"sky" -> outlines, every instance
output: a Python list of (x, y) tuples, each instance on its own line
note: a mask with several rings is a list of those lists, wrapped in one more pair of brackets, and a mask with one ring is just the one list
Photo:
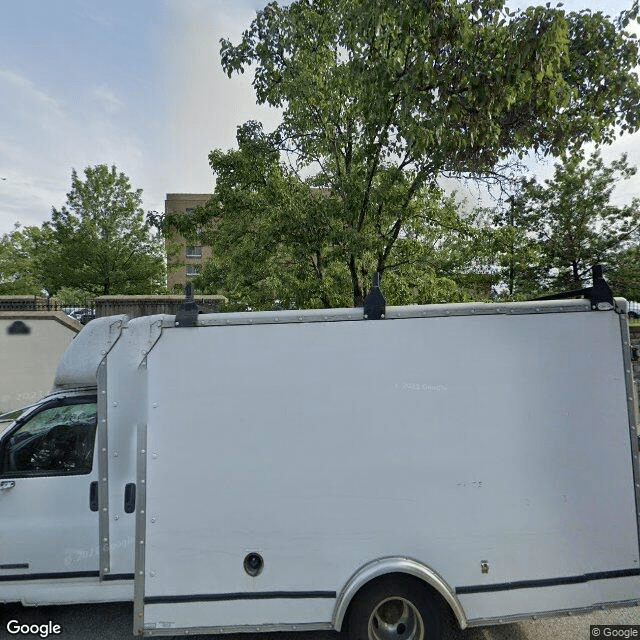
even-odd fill
[[(214, 183), (207, 156), (213, 148), (229, 149), (235, 146), (236, 126), (250, 119), (262, 120), (266, 131), (278, 125), (279, 112), (256, 105), (249, 74), (227, 78), (220, 66), (219, 39), (226, 36), (235, 43), (263, 3), (259, 0), (109, 0), (23, 0), (3, 3), (0, 25), (0, 234), (12, 231), (14, 224), (39, 225), (49, 219), (52, 207), (62, 207), (70, 188), (72, 168), (81, 176), (85, 167), (100, 164), (114, 164), (130, 178), (133, 188), (142, 188), (144, 210), (164, 211), (165, 193), (211, 193)], [(640, 166), (640, 133), (621, 139), (602, 153), (608, 161), (627, 151), (632, 164)], [(569, 10), (588, 8), (615, 15), (632, 1), (565, 0), (564, 7)], [(620, 189), (617, 198), (623, 202), (640, 193), (640, 175)], [(552, 173), (551, 165), (533, 167), (541, 178)], [(529, 3), (511, 2), (512, 7)]]

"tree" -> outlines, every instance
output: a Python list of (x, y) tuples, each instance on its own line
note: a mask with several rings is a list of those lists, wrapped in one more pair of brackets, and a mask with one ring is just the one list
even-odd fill
[(554, 176), (540, 184), (534, 179), (523, 183), (519, 199), (534, 239), (538, 243), (544, 275), (541, 285), (553, 289), (579, 289), (589, 280), (592, 264), (601, 263), (611, 266), (617, 264), (619, 254), (627, 249), (637, 249), (640, 239), (640, 199), (634, 198), (629, 205), (619, 206), (612, 204), (611, 199), (615, 186), (636, 173), (636, 169), (628, 165), (625, 155), (608, 165), (603, 162), (599, 152), (595, 152), (587, 159), (581, 151), (563, 157), (555, 166)]
[[(226, 152), (215, 150), (209, 156), (216, 179), (215, 192), (207, 205), (190, 215), (168, 215), (163, 222), (166, 235), (173, 226), (191, 243), (212, 245), (213, 256), (194, 283), (199, 290), (225, 294), (235, 308), (247, 309), (351, 306), (356, 298), (349, 272), (354, 252), (374, 265), (385, 245), (384, 235), (397, 218), (390, 216), (395, 202), (404, 196), (407, 188), (401, 177), (394, 176), (395, 169), (377, 172), (373, 193), (378, 207), (358, 232), (345, 225), (342, 199), (332, 192), (302, 180), (280, 160), (279, 153), (258, 123), (249, 123), (238, 128), (238, 150)], [(465, 299), (465, 290), (457, 286), (453, 277), (460, 264), (460, 249), (472, 231), (460, 218), (454, 197), (446, 197), (436, 185), (424, 185), (413, 198), (396, 230), (397, 237), (384, 256), (385, 292), (390, 303)], [(444, 261), (448, 268), (435, 273)]]
[(636, 301), (640, 301), (640, 245), (636, 245), (628, 248), (621, 251), (612, 259), (610, 267), (606, 277), (615, 295), (623, 296), (629, 300)]
[(21, 230), (17, 224), (12, 232), (4, 234), (0, 239), (0, 295), (37, 295), (42, 293), (42, 287), (34, 267), (32, 256), (34, 255), (34, 240), (42, 231), (37, 227), (27, 227)]
[[(327, 197), (315, 200), (317, 213), (310, 228), (326, 243), (336, 239), (335, 251), (341, 251), (353, 304), (361, 305), (372, 271), (385, 272), (396, 260), (393, 247), (404, 238), (412, 216), (443, 175), (466, 176), (497, 179), (505, 162), (531, 151), (541, 155), (558, 155), (592, 140), (609, 144), (618, 131), (636, 131), (639, 121), (638, 44), (624, 26), (638, 15), (635, 9), (612, 21), (600, 13), (570, 12), (548, 6), (509, 11), (500, 0), (441, 0), (430, 2), (411, 0), (296, 0), (284, 8), (273, 1), (259, 12), (236, 46), (226, 39), (221, 42), (222, 66), (229, 76), (254, 66), (253, 84), (258, 103), (283, 108), (283, 122), (269, 139), (274, 148), (285, 153), (294, 173), (304, 171), (312, 176), (305, 182), (322, 190)], [(277, 240), (284, 244), (304, 227), (290, 227)], [(282, 263), (273, 262), (263, 277), (278, 277)], [(268, 229), (260, 228), (260, 240), (271, 247), (264, 236)]]
[(151, 226), (145, 221), (142, 206), (142, 189), (132, 190), (128, 176), (113, 167), (102, 164), (84, 169), (85, 180), (79, 178), (76, 171), (72, 171), (71, 189), (67, 196), (67, 204), (60, 209), (53, 208), (51, 221), (45, 224), (46, 238), (35, 243), (35, 267), (47, 291), (53, 295), (63, 288), (80, 290), (92, 295), (155, 293), (165, 287), (165, 263), (161, 240), (151, 234)]
[(628, 165), (626, 155), (606, 166), (597, 150), (586, 159), (583, 152), (568, 153), (555, 166), (554, 176), (541, 183), (534, 179), (523, 179), (514, 194), (507, 199), (503, 207), (484, 211), (483, 232), (491, 249), (491, 260), (498, 274), (497, 293), (509, 299), (532, 298), (553, 291), (580, 289), (591, 282), (591, 266), (602, 262), (607, 268), (607, 277), (618, 295), (636, 297), (640, 281), (637, 260), (640, 248), (640, 199), (635, 198), (627, 205), (613, 205), (612, 200), (615, 187), (636, 173), (635, 168)]
[(482, 209), (477, 212), (482, 219), (486, 248), (490, 256), (489, 260), (496, 274), (496, 280), (494, 284), (494, 296), (511, 300), (528, 299), (540, 294), (541, 283), (546, 270), (543, 265), (543, 259), (540, 245), (535, 236), (538, 220), (526, 207), (526, 198), (519, 192), (506, 199), (502, 206), (491, 209)]

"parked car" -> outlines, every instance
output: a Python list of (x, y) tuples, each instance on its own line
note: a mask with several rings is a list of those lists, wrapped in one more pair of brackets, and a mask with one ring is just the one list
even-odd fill
[(91, 320), (95, 317), (95, 310), (90, 308), (84, 307), (67, 307), (63, 309), (67, 315), (85, 325)]

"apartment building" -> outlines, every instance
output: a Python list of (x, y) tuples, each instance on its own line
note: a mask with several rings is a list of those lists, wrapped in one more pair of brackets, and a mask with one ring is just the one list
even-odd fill
[[(188, 244), (186, 240), (180, 236), (176, 235), (167, 242), (167, 285), (170, 290), (182, 291), (189, 279), (199, 273), (204, 263), (211, 255), (211, 248), (206, 246)], [(191, 212), (197, 207), (203, 205), (211, 198), (211, 194), (199, 194), (174, 193), (166, 194), (165, 205), (165, 213), (184, 214)], [(179, 250), (177, 254), (169, 256), (169, 245), (175, 245), (179, 244)], [(176, 263), (182, 266), (175, 267)]]

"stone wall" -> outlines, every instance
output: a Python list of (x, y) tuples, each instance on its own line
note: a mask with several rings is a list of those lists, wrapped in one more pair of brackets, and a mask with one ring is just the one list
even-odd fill
[[(125, 314), (132, 318), (149, 315), (162, 314), (175, 315), (180, 307), (185, 301), (184, 295), (140, 295), (134, 296), (115, 295), (111, 296), (100, 296), (95, 299), (95, 317), (102, 317), (112, 315)], [(194, 300), (200, 308), (202, 313), (211, 313), (219, 311), (219, 306), (227, 300), (224, 296), (216, 295), (195, 295)]]
[(4, 295), (0, 297), (0, 311), (56, 311), (61, 310), (61, 306), (55, 298), (48, 298), (36, 296), (23, 295), (15, 296)]

